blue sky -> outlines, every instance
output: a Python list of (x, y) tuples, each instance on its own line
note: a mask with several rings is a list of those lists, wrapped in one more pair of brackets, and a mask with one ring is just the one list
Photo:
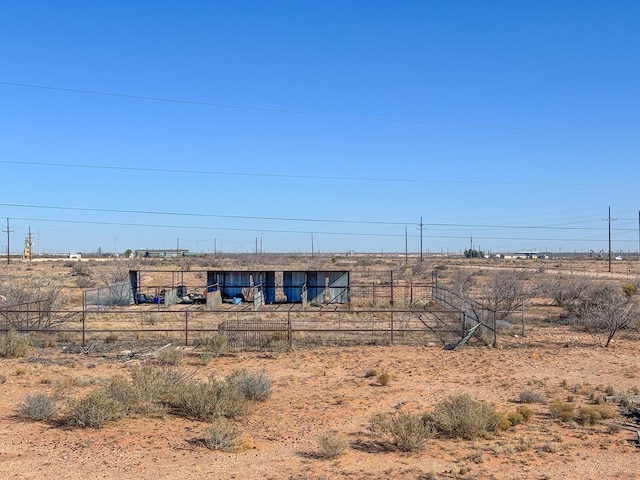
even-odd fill
[[(581, 251), (608, 250), (607, 209), (611, 205), (613, 251), (638, 250), (640, 108), (639, 28), (640, 4), (632, 1), (494, 2), (472, 1), (181, 1), (1, 2), (0, 47), (0, 225), (10, 221), (12, 251), (19, 251), (30, 227), (36, 251), (51, 252), (170, 248), (178, 246), (194, 251), (251, 252), (258, 242), (266, 252), (310, 252), (335, 252), (403, 252), (420, 248), (420, 218), (425, 252), (455, 252), (472, 246), (491, 252), (526, 250)], [(6, 233), (0, 234), (0, 245), (6, 252)]]

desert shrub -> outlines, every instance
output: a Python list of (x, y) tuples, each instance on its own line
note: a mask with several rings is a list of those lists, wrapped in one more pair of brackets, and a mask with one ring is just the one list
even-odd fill
[(165, 349), (158, 352), (156, 356), (156, 360), (160, 365), (171, 366), (177, 366), (182, 362), (185, 357), (185, 352), (183, 349), (176, 348), (172, 349)]
[(484, 436), (489, 432), (493, 432), (497, 429), (498, 415), (495, 409), (491, 406), (482, 401), (472, 399), (468, 394), (459, 394), (444, 399), (435, 406), (431, 415), (435, 426), (438, 431), (446, 435), (453, 437), (459, 437), (469, 440)]
[(223, 417), (218, 417), (213, 419), (210, 425), (206, 430), (204, 434), (204, 442), (207, 447), (212, 450), (231, 450), (237, 447), (239, 439), (240, 433), (239, 429), (230, 421)]
[(211, 420), (217, 417), (222, 416), (229, 418), (233, 418), (244, 412), (246, 407), (246, 400), (240, 390), (236, 385), (210, 378), (208, 382), (191, 381), (181, 386), (176, 392), (176, 397), (171, 401), (176, 413), (191, 418), (202, 420)]
[(516, 412), (519, 414), (523, 417), (523, 421), (526, 422), (530, 419), (531, 419), (534, 413), (532, 409), (527, 406), (523, 405), (521, 405), (516, 408)]
[(531, 391), (525, 390), (526, 391), (521, 391), (519, 395), (519, 401), (522, 403), (538, 403), (542, 402), (542, 398), (540, 394)]
[(524, 416), (521, 414), (517, 412), (510, 412), (506, 414), (506, 419), (509, 421), (510, 425), (515, 426), (519, 424), (524, 422)]
[(376, 369), (370, 369), (366, 371), (364, 377), (366, 378), (377, 377), (379, 373), (378, 372)]
[(425, 441), (433, 435), (433, 427), (431, 423), (425, 420), (424, 416), (414, 413), (400, 413), (396, 414), (380, 414), (373, 417), (370, 422), (370, 427), (373, 432), (382, 436), (390, 437), (391, 441), (400, 451), (409, 452), (414, 452), (423, 449)]
[(12, 328), (5, 333), (0, 335), (0, 356), (6, 358), (13, 358), (24, 357), (27, 353), (29, 342), (29, 338), (25, 335), (21, 334)]
[(609, 405), (593, 405), (580, 408), (577, 415), (577, 419), (579, 423), (586, 426), (589, 425), (595, 425), (606, 419), (616, 418), (616, 413)]
[(131, 369), (131, 379), (132, 385), (139, 393), (141, 402), (152, 404), (155, 403), (169, 403), (176, 395), (181, 386), (189, 382), (193, 378), (194, 372), (182, 368), (149, 366), (149, 365), (138, 367)]
[(25, 398), (23, 403), (19, 407), (19, 413), (24, 416), (32, 420), (39, 421), (48, 420), (56, 414), (56, 398), (45, 393), (38, 393), (33, 395), (29, 395)]
[(349, 444), (347, 440), (331, 434), (323, 434), (318, 439), (318, 457), (326, 459), (332, 459), (344, 454)]
[(69, 410), (66, 415), (66, 424), (72, 427), (87, 428), (100, 428), (106, 423), (121, 418), (123, 413), (123, 407), (121, 403), (109, 395), (106, 389), (99, 389), (91, 392), (84, 397), (71, 402)]
[(565, 422), (571, 420), (575, 408), (573, 404), (568, 402), (564, 402), (559, 400), (554, 400), (547, 405), (549, 409), (551, 418), (556, 419)]
[(216, 356), (222, 354), (227, 353), (229, 349), (228, 344), (228, 340), (226, 336), (220, 333), (215, 332), (213, 335), (200, 338), (199, 343), (201, 349), (208, 354)]
[(377, 380), (380, 385), (384, 386), (388, 385), (391, 379), (391, 375), (390, 374), (386, 372), (382, 372), (377, 376)]
[(631, 297), (637, 294), (637, 285), (633, 283), (629, 282), (630, 283), (626, 283), (623, 287), (623, 291), (624, 293), (627, 297)]
[(134, 386), (134, 384), (121, 376), (116, 376), (111, 378), (106, 387), (106, 391), (110, 397), (118, 401), (126, 411), (136, 411), (141, 400), (140, 390)]
[(249, 372), (243, 369), (235, 370), (228, 375), (225, 380), (229, 385), (236, 386), (245, 399), (251, 401), (265, 401), (271, 396), (271, 380), (263, 370), (258, 374)]

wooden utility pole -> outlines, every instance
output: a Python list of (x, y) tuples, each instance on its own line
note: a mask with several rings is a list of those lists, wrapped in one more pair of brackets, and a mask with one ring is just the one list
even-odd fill
[(423, 260), (423, 218), (421, 215), (420, 220), (419, 226), (420, 234), (420, 262), (424, 261)]
[(611, 273), (612, 271), (612, 250), (611, 229), (611, 222), (616, 220), (618, 219), (612, 218), (611, 217), (611, 209), (609, 205), (608, 214), (608, 218), (604, 220), (609, 222), (608, 223), (608, 272)]
[(10, 233), (14, 232), (10, 229), (9, 222), (9, 218), (6, 218), (6, 220), (7, 226), (5, 231), (7, 234), (7, 263), (9, 266), (10, 262)]

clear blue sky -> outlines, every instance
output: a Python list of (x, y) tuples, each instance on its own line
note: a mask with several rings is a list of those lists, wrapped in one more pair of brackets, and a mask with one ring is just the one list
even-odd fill
[[(409, 251), (418, 251), (422, 216), (424, 252), (458, 251), (471, 246), (494, 252), (520, 250), (607, 251), (607, 209), (611, 205), (613, 251), (638, 250), (640, 111), (640, 3), (633, 1), (252, 1), (62, 1), (1, 2), (0, 40), (0, 227), (10, 218), (11, 251), (21, 251), (29, 226), (34, 236), (34, 251), (51, 252), (113, 250), (177, 247), (198, 251), (254, 251), (257, 239), (265, 252), (310, 251), (312, 236), (315, 252), (405, 251), (405, 230)], [(0, 244), (6, 251), (6, 233), (1, 233)]]

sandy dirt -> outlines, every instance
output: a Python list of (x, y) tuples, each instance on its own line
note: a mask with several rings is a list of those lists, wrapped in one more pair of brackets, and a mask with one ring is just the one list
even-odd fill
[[(2, 379), (0, 386), (0, 478), (193, 479), (337, 479), (341, 478), (482, 479), (637, 479), (640, 471), (640, 451), (635, 444), (636, 434), (631, 430), (610, 428), (606, 423), (590, 427), (551, 419), (546, 402), (554, 399), (571, 400), (579, 407), (609, 389), (629, 396), (640, 388), (638, 347), (640, 340), (630, 337), (616, 339), (608, 349), (594, 346), (593, 339), (564, 328), (540, 326), (523, 338), (508, 338), (501, 349), (468, 347), (449, 352), (436, 347), (377, 347), (327, 348), (270, 354), (244, 353), (219, 357), (205, 364), (191, 351), (180, 367), (194, 370), (197, 377), (222, 376), (237, 368), (266, 372), (273, 381), (271, 399), (253, 405), (248, 414), (235, 421), (242, 431), (242, 447), (232, 452), (209, 450), (202, 441), (206, 423), (169, 416), (162, 418), (124, 418), (99, 429), (69, 429), (20, 417), (17, 405), (29, 394), (63, 389), (67, 396), (81, 395), (105, 383), (114, 375), (127, 375), (132, 366), (154, 360), (150, 357), (128, 359), (115, 348), (108, 353), (66, 353), (61, 347), (31, 348), (26, 358), (0, 360)], [(420, 453), (402, 453), (368, 429), (373, 414), (398, 411), (429, 411), (441, 398), (463, 392), (494, 405), (501, 412), (515, 411), (521, 391), (538, 392), (544, 402), (528, 404), (536, 413), (531, 420), (490, 438), (471, 441), (431, 438)], [(350, 445), (342, 456), (328, 461), (319, 457), (318, 436), (328, 433), (347, 440)], [(370, 370), (389, 373), (392, 378), (385, 387), (365, 374)]]

